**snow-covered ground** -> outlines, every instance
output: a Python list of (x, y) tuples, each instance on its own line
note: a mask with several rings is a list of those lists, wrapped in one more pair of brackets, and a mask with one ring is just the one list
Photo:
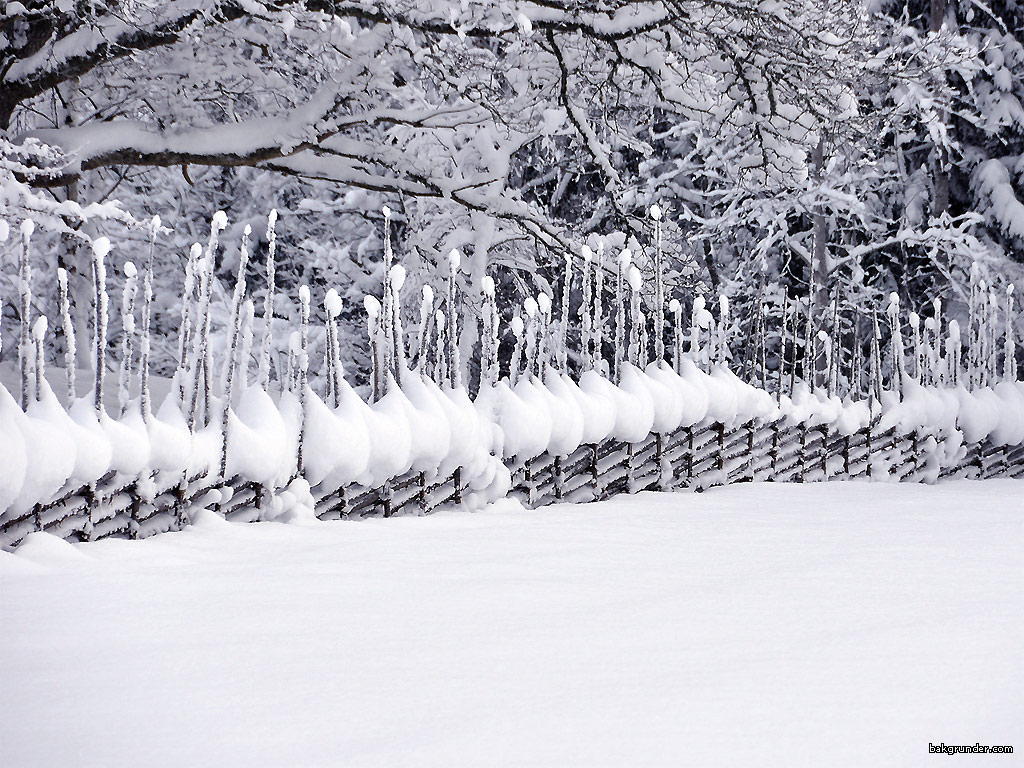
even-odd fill
[(856, 483), (739, 485), (698, 494), (641, 494), (592, 505), (554, 506), (530, 512), (507, 500), (480, 512), (314, 525), (233, 525), (207, 514), (191, 529), (138, 542), (110, 540), (78, 546), (36, 533), (15, 554), (0, 552), (0, 760), (5, 766), (510, 765), (879, 766), (933, 764), (927, 744), (1011, 744), (1017, 754), (960, 757), (974, 765), (1019, 765), (1024, 746), (1024, 484), (1006, 480), (925, 486)]

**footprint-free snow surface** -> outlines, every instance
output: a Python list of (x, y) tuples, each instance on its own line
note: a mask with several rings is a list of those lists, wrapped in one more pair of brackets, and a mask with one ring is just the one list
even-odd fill
[(698, 494), (644, 494), (593, 504), (527, 510), (508, 500), (480, 512), (306, 525), (229, 524), (207, 513), (190, 529), (137, 542), (110, 540), (77, 546), (37, 533), (13, 554), (0, 552), (0, 762), (5, 766), (269, 766), (932, 765), (928, 744), (1014, 745), (1015, 755), (959, 756), (972, 765), (1016, 765), (1024, 752), (1024, 485), (1009, 480), (927, 486), (853, 483), (739, 485)]

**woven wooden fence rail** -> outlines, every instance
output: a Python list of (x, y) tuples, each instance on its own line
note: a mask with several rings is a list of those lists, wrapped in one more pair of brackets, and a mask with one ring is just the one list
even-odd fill
[[(636, 444), (611, 440), (595, 445), (583, 445), (567, 457), (544, 455), (523, 461), (510, 458), (511, 494), (533, 507), (559, 502), (585, 502), (648, 490), (703, 489), (717, 485), (752, 481), (805, 482), (857, 478), (921, 481), (949, 478), (1020, 477), (1024, 472), (1024, 446), (995, 446), (987, 441), (962, 447), (953, 463), (938, 466), (933, 436), (867, 428), (848, 436), (833, 432), (826, 426), (812, 427), (767, 423), (749, 423), (730, 428), (716, 422), (682, 429), (668, 434), (653, 434)], [(0, 523), (0, 544), (12, 548), (31, 532), (44, 531), (75, 541), (118, 536), (135, 539), (181, 528), (189, 523), (190, 510), (200, 507), (215, 508), (231, 521), (252, 522), (262, 520), (272, 492), (261, 485), (236, 478), (227, 482), (206, 476), (186, 477), (179, 473), (158, 472), (148, 478), (125, 478), (112, 473), (88, 487), (71, 489), (17, 517)], [(442, 478), (422, 472), (408, 473), (377, 487), (313, 488), (316, 516), (322, 520), (429, 513), (443, 505), (458, 505), (469, 490), (459, 469)]]

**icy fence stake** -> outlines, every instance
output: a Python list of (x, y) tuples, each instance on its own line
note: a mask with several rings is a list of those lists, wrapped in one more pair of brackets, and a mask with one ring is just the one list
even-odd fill
[(243, 390), (248, 388), (249, 382), (248, 369), (252, 351), (254, 317), (255, 309), (252, 299), (246, 299), (243, 305), (242, 316), (240, 350), (238, 361), (238, 373), (241, 377), (241, 382)]
[(635, 366), (640, 366), (641, 348), (641, 319), (640, 292), (642, 285), (642, 279), (638, 268), (634, 265), (630, 265), (627, 276), (630, 292), (630, 327), (628, 352), (628, 361)]
[(371, 357), (371, 397), (374, 402), (380, 399), (382, 395), (381, 391), (383, 370), (382, 352), (380, 342), (380, 324), (381, 304), (376, 298), (370, 295), (366, 295), (363, 302), (367, 317), (367, 331), (369, 340)]
[(789, 304), (788, 296), (783, 293), (782, 304), (782, 313), (780, 322), (779, 339), (779, 362), (777, 372), (776, 393), (776, 397), (780, 398), (783, 393), (785, 371), (786, 351), (788, 336)]
[(899, 297), (897, 293), (891, 292), (886, 313), (889, 318), (892, 331), (891, 346), (894, 384), (902, 399), (906, 374), (905, 367), (905, 351), (899, 315)]
[(660, 362), (665, 358), (664, 339), (665, 316), (664, 307), (665, 294), (664, 287), (664, 264), (662, 242), (663, 235), (662, 230), (662, 212), (660, 206), (652, 205), (649, 210), (649, 214), (654, 223), (655, 235), (655, 358)]
[(730, 319), (729, 316), (729, 300), (723, 293), (719, 297), (719, 318), (718, 329), (717, 362), (723, 364), (727, 364), (730, 357), (728, 342), (728, 335)]
[(618, 384), (621, 379), (621, 370), (623, 361), (625, 341), (625, 327), (626, 319), (625, 308), (624, 285), (631, 262), (631, 252), (627, 249), (623, 249), (617, 261), (616, 284), (616, 317), (614, 339), (614, 354), (613, 383)]
[(604, 240), (598, 242), (597, 258), (595, 266), (596, 276), (594, 296), (594, 318), (592, 324), (592, 328), (594, 335), (594, 348), (592, 362), (593, 369), (603, 375), (607, 372), (603, 355), (604, 338), (603, 298), (605, 270), (605, 249)]
[(552, 315), (552, 306), (551, 297), (547, 294), (542, 292), (537, 297), (538, 310), (537, 376), (543, 381), (547, 380), (548, 369), (550, 365), (550, 351), (549, 338)]
[(703, 296), (697, 295), (693, 300), (691, 312), (690, 339), (689, 353), (691, 357), (697, 365), (701, 365), (704, 361), (700, 340), (700, 332), (703, 327), (707, 327), (710, 316), (706, 309), (706, 301)]
[(485, 275), (482, 279), (483, 304), (481, 317), (482, 325), (480, 373), (479, 382), (479, 390), (483, 390), (487, 386), (492, 386), (498, 382), (498, 315), (495, 292), (495, 285), (492, 277)]
[(681, 365), (683, 345), (682, 307), (678, 299), (674, 298), (669, 303), (669, 309), (672, 314), (673, 320), (673, 369), (678, 375), (681, 371)]
[(521, 316), (517, 313), (512, 319), (510, 323), (510, 327), (513, 333), (515, 339), (515, 343), (510, 364), (509, 377), (510, 386), (515, 386), (520, 373), (522, 362), (525, 333), (524, 323)]
[(1014, 286), (1011, 284), (1006, 287), (1004, 343), (1004, 357), (1003, 378), (1010, 381), (1016, 381), (1015, 338), (1013, 324), (1013, 300)]
[(922, 371), (923, 357), (920, 316), (915, 312), (910, 312), (908, 319), (912, 333), (912, 343), (914, 368), (912, 378), (916, 383), (920, 384), (922, 380)]
[(276, 247), (276, 224), (278, 215), (276, 209), (272, 209), (268, 217), (267, 237), (268, 241), (268, 251), (266, 267), (267, 285), (263, 308), (264, 333), (261, 342), (258, 379), (257, 383), (265, 389), (269, 389), (271, 349), (272, 345), (272, 327), (274, 304), (274, 297), (276, 286), (276, 267), (275, 263)]
[(334, 408), (338, 408), (340, 404), (340, 385), (341, 371), (340, 348), (337, 319), (340, 314), (342, 307), (341, 299), (336, 290), (332, 288), (327, 291), (324, 302), (326, 334), (326, 350), (327, 398), (332, 404)]
[(203, 383), (210, 324), (210, 296), (213, 266), (210, 256), (204, 256), (197, 264), (199, 275), (199, 302), (196, 309), (194, 340), (187, 371), (188, 397), (189, 395), (187, 420), (190, 431), (194, 431), (198, 413), (199, 393)]
[(997, 357), (999, 352), (997, 343), (998, 331), (997, 315), (1000, 308), (1000, 301), (994, 287), (989, 290), (988, 303), (987, 326), (986, 383), (991, 385), (998, 374), (998, 366)]
[(94, 290), (94, 364), (95, 368), (94, 387), (94, 406), (97, 413), (104, 413), (103, 396), (103, 387), (105, 371), (108, 312), (108, 297), (106, 287), (105, 257), (111, 249), (110, 241), (104, 237), (100, 237), (92, 243), (92, 267)]
[(871, 366), (871, 396), (874, 401), (880, 400), (882, 391), (882, 361), (880, 344), (881, 338), (881, 333), (876, 310), (872, 309)]
[(395, 360), (396, 352), (393, 297), (391, 282), (391, 271), (393, 260), (390, 219), (392, 213), (390, 207), (385, 205), (382, 209), (384, 220), (384, 253), (382, 287), (382, 309), (380, 317), (380, 333), (383, 337), (382, 351), (383, 357), (383, 373), (381, 381), (386, 383), (388, 372), (393, 373), (398, 368)]
[(30, 244), (35, 225), (31, 219), (26, 219), (21, 224), (22, 246), (20, 251), (18, 287), (20, 299), (20, 326), (18, 352), (21, 383), (21, 405), (23, 410), (28, 408), (30, 384), (30, 370), (32, 363), (32, 350), (30, 345), (31, 277), (31, 267), (29, 262)]
[(968, 312), (967, 343), (967, 368), (968, 388), (973, 388), (979, 384), (978, 375), (978, 352), (981, 321), (979, 307), (979, 293), (982, 289), (981, 271), (978, 263), (974, 262), (971, 267)]
[(405, 269), (400, 265), (393, 265), (389, 271), (389, 280), (391, 291), (390, 301), (391, 313), (391, 345), (393, 352), (393, 373), (397, 384), (400, 388), (402, 384), (402, 375), (405, 365), (405, 358), (404, 337), (401, 316), (401, 308), (400, 293), (405, 281), (406, 275)]
[(242, 305), (245, 298), (246, 286), (245, 274), (248, 265), (251, 225), (245, 224), (240, 252), (238, 273), (232, 299), (230, 340), (228, 345), (226, 358), (223, 364), (222, 381), (221, 432), (220, 476), (225, 479), (229, 438), (230, 416), (233, 394), (237, 352), (242, 320)]
[[(142, 328), (140, 347), (140, 405), (142, 418), (148, 423), (151, 419), (152, 411), (149, 387), (149, 362), (151, 347), (151, 321), (153, 294), (153, 271), (154, 265), (156, 236), (161, 224), (160, 217), (154, 216), (150, 223), (150, 245), (145, 275), (143, 281), (143, 295)], [(187, 300), (183, 294), (183, 303)]]
[(593, 251), (585, 244), (581, 249), (581, 256), (583, 261), (581, 282), (582, 286), (582, 299), (579, 311), (581, 322), (581, 350), (582, 354), (581, 367), (581, 372), (593, 368), (593, 302), (592, 289), (593, 285), (591, 263), (593, 256)]
[(34, 397), (37, 402), (42, 400), (42, 385), (45, 375), (44, 352), (44, 343), (47, 327), (47, 320), (45, 316), (40, 315), (33, 324), (32, 333), (34, 345), (35, 364), (34, 373)]
[(538, 338), (538, 303), (533, 297), (527, 297), (524, 302), (524, 311), (527, 317), (526, 326), (526, 337), (524, 373), (528, 379), (536, 373)]
[(430, 285), (424, 285), (422, 289), (422, 298), (420, 306), (420, 320), (417, 332), (417, 372), (429, 374), (430, 368), (428, 356), (429, 352), (429, 343), (432, 330), (434, 293)]
[(308, 285), (301, 285), (299, 289), (300, 311), (300, 348), (298, 358), (298, 381), (300, 412), (301, 416), (297, 453), (297, 473), (301, 475), (303, 468), (303, 455), (306, 430), (306, 411), (308, 380), (308, 329), (310, 309), (310, 293)]
[(459, 251), (453, 249), (449, 255), (448, 304), (447, 338), (449, 347), (448, 361), (449, 369), (449, 383), (452, 388), (459, 388), (462, 384), (461, 362), (459, 348), (458, 314), (456, 302), (457, 295), (456, 276), (462, 259)]
[(121, 312), (122, 334), (121, 354), (122, 358), (121, 362), (118, 385), (118, 400), (120, 416), (125, 416), (130, 398), (130, 393), (133, 351), (133, 342), (135, 331), (135, 318), (134, 314), (137, 289), (137, 271), (133, 262), (127, 261), (124, 266), (125, 282), (122, 295)]
[(178, 340), (178, 364), (177, 373), (179, 398), (183, 405), (188, 394), (186, 390), (191, 348), (191, 339), (194, 309), (192, 305), (195, 289), (196, 273), (202, 253), (202, 246), (198, 243), (194, 243), (190, 248), (185, 270), (182, 299), (182, 309)]
[(948, 335), (946, 341), (946, 352), (949, 374), (948, 385), (955, 387), (959, 385), (960, 381), (962, 347), (960, 326), (958, 321), (952, 319), (948, 325)]
[(571, 253), (567, 250), (564, 256), (565, 266), (562, 290), (561, 315), (559, 329), (559, 347), (557, 351), (557, 366), (562, 373), (568, 372), (568, 333), (570, 298), (570, 293), (572, 278), (572, 266)]
[(73, 323), (70, 312), (68, 289), (68, 282), (66, 270), (62, 268), (57, 268), (59, 309), (65, 341), (65, 358), (67, 397), (68, 406), (74, 403), (76, 397), (75, 386), (75, 369), (76, 343)]

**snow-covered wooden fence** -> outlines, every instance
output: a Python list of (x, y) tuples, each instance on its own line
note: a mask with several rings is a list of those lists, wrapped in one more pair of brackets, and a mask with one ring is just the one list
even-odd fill
[[(107, 345), (106, 239), (94, 246), (93, 387), (79, 398), (71, 375), (62, 404), (45, 377), (47, 320), (31, 317), (30, 224), (23, 225), (18, 287), (20, 402), (0, 383), (0, 546), (13, 546), (35, 530), (70, 538), (141, 537), (186, 526), (197, 508), (210, 508), (237, 522), (428, 513), (442, 505), (477, 506), (512, 493), (531, 505), (586, 501), (646, 490), (696, 489), (742, 481), (808, 482), (844, 478), (934, 482), (946, 477), (1015, 477), (1024, 472), (1024, 384), (1017, 382), (1010, 291), (1003, 310), (978, 277), (965, 332), (941, 317), (939, 304), (924, 324), (910, 312), (911, 343), (904, 343), (901, 310), (894, 296), (886, 307), (887, 344), (874, 314), (866, 357), (857, 338), (850, 353), (842, 354), (843, 325), (836, 306), (825, 319), (783, 313), (775, 338), (776, 366), (769, 372), (765, 352), (772, 330), (766, 316), (758, 316), (749, 336), (760, 362), (743, 380), (730, 369), (728, 302), (722, 297), (715, 317), (697, 296), (685, 321), (679, 301), (666, 301), (658, 272), (650, 322), (645, 316), (640, 273), (624, 251), (609, 269), (602, 256), (583, 250), (578, 276), (567, 259), (558, 320), (552, 316), (552, 296), (528, 297), (509, 325), (514, 348), (503, 353), (494, 281), (483, 277), (473, 365), (464, 359), (460, 336), (472, 318), (461, 310), (458, 254), (453, 254), (439, 310), (429, 285), (423, 290), (418, 327), (406, 334), (401, 303), (405, 275), (386, 239), (383, 296), (365, 299), (373, 371), (364, 400), (343, 376), (338, 341), (341, 298), (332, 290), (324, 298), (326, 353), (313, 387), (308, 341), (312, 297), (307, 287), (299, 289), (299, 328), (288, 341), (288, 362), (271, 377), (271, 322), (253, 355), (253, 303), (247, 299), (245, 242), (220, 371), (215, 371), (209, 336), (213, 258), (224, 217), (216, 216), (207, 247), (193, 246), (186, 269), (177, 370), (159, 408), (149, 389), (151, 265), (144, 271), (141, 303), (135, 266), (124, 267), (117, 414), (108, 413), (104, 398)], [(66, 362), (75, 360), (75, 341), (62, 274), (58, 274)], [(274, 291), (273, 217), (264, 316), (270, 317)], [(579, 292), (579, 334), (570, 336), (571, 290)], [(249, 357), (258, 359), (256, 380), (249, 379)]]

